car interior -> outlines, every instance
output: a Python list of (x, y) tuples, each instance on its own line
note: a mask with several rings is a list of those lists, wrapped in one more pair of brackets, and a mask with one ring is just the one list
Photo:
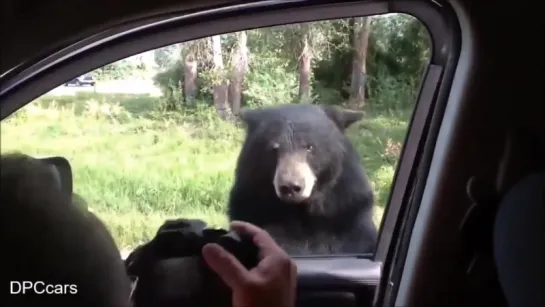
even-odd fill
[(294, 256), (298, 269), (298, 306), (545, 306), (544, 284), (545, 130), (545, 100), (543, 96), (543, 33), (545, 26), (536, 1), (522, 0), (502, 3), (465, 0), (381, 0), (339, 1), (277, 0), (255, 1), (214, 0), (188, 1), (162, 0), (138, 2), (124, 0), (112, 1), (28, 1), (6, 0), (0, 4), (1, 33), (0, 38), (0, 113), (2, 121), (41, 95), (89, 71), (135, 54), (167, 45), (228, 32), (295, 23), (391, 13), (406, 13), (420, 20), (427, 28), (432, 44), (429, 66), (425, 71), (382, 221), (376, 252), (372, 255)]

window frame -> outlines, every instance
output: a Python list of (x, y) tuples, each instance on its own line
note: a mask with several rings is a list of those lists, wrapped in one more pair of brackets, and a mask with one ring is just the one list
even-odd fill
[[(440, 129), (446, 109), (454, 77), (462, 48), (460, 24), (454, 8), (446, 1), (429, 0), (434, 5), (415, 5), (405, 1), (396, 2), (392, 9), (410, 14), (416, 17), (427, 26), (435, 49), (422, 82), (418, 100), (409, 128), (397, 169), (393, 181), (393, 186), (385, 212), (381, 226), (381, 237), (375, 254), (384, 264), (381, 279), (375, 300), (376, 306), (394, 306), (409, 247), (411, 237), (427, 182), (432, 160)], [(408, 144), (415, 146), (415, 154), (410, 163), (404, 160), (407, 154)], [(420, 131), (413, 131), (415, 120), (418, 116), (422, 117), (423, 123)], [(400, 173), (406, 176), (408, 183), (404, 188), (398, 180)], [(411, 170), (406, 172), (399, 171), (403, 163), (410, 165)], [(385, 228), (391, 229), (392, 237), (388, 238), (383, 238)], [(425, 90), (426, 85), (437, 81), (437, 86), (432, 90)], [(396, 213), (390, 213), (391, 206), (395, 206)], [(418, 143), (408, 142), (412, 136)], [(396, 195), (400, 201), (391, 202)], [(418, 110), (423, 105), (430, 106)], [(439, 74), (436, 69), (442, 70)]]
[[(170, 15), (159, 15), (120, 25), (92, 36), (73, 41), (71, 45), (61, 49), (44, 58), (39, 58), (17, 66), (0, 76), (0, 119), (2, 120), (53, 88), (87, 72), (135, 54), (182, 42), (220, 34), (286, 24), (395, 13), (406, 13), (418, 19), (427, 27), (432, 49), (430, 62), (423, 76), (423, 80), (392, 183), (392, 187), (381, 223), (378, 244), (371, 261), (382, 267), (377, 302), (385, 302), (386, 297), (394, 294), (397, 284), (391, 281), (398, 278), (402, 271), (399, 265), (408, 251), (407, 240), (400, 241), (401, 237), (410, 232), (414, 223), (429, 169), (434, 148), (460, 51), (459, 26), (452, 8), (446, 1), (421, 1), (401, 0), (379, 1), (372, 0), (360, 1), (341, 1), (329, 4), (319, 1), (294, 0), (290, 1), (264, 1), (233, 5), (195, 12), (179, 12), (177, 18)], [(333, 255), (325, 256), (293, 257), (298, 259), (313, 258), (342, 259), (348, 257), (362, 258), (362, 255)], [(431, 86), (434, 82), (440, 86)]]

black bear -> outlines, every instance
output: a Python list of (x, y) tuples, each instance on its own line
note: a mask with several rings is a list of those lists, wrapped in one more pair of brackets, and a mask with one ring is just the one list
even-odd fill
[(286, 104), (274, 107), (242, 111), (240, 116), (246, 127), (246, 138), (237, 162), (234, 184), (231, 190), (228, 208), (229, 219), (246, 221), (266, 229), (288, 253), (293, 255), (353, 253), (373, 253), (377, 238), (377, 230), (372, 220), (374, 196), (358, 155), (344, 132), (351, 125), (363, 118), (363, 112), (352, 111), (330, 106), (320, 106), (309, 104)]

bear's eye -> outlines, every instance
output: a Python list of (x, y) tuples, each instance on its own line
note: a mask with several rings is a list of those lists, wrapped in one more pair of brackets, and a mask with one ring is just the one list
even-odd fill
[(306, 149), (308, 152), (312, 152), (314, 150), (314, 146), (309, 144), (309, 145), (306, 146)]
[(280, 146), (279, 143), (274, 142), (270, 144), (270, 148), (274, 151), (278, 150)]

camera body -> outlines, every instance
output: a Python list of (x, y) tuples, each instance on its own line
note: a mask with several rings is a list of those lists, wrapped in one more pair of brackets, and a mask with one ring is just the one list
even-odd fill
[(258, 264), (258, 250), (250, 238), (221, 229), (213, 229), (207, 228), (205, 223), (199, 220), (183, 219), (176, 220), (167, 220), (159, 229), (153, 240), (135, 249), (125, 261), (128, 275), (133, 279), (133, 291), (131, 299), (135, 307), (160, 307), (181, 306), (188, 307), (197, 306), (201, 307), (212, 306), (222, 307), (231, 306), (232, 302), (231, 290), (227, 287), (216, 273), (210, 270), (202, 257), (202, 248), (209, 243), (217, 243), (236, 257), (249, 270)]

